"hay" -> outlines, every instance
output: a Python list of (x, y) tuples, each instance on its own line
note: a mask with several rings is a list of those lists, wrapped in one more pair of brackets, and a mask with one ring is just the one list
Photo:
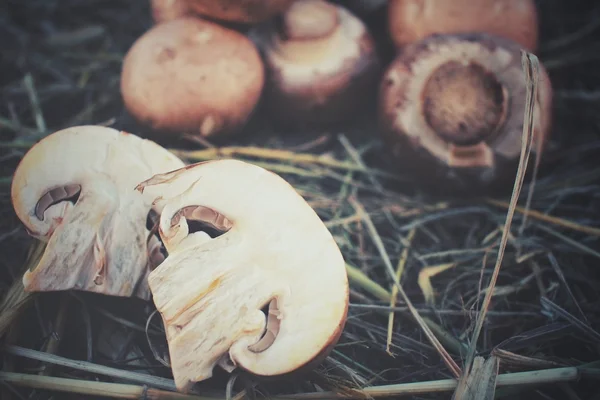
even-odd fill
[[(426, 193), (408, 171), (392, 171), (380, 156), (382, 148), (376, 136), (370, 109), (342, 130), (283, 132), (269, 124), (268, 116), (259, 113), (241, 135), (225, 143), (202, 143), (185, 139), (173, 150), (190, 162), (221, 157), (235, 157), (262, 165), (288, 179), (326, 222), (344, 253), (351, 281), (351, 302), (346, 330), (329, 358), (317, 369), (293, 380), (266, 382), (240, 372), (230, 375), (216, 369), (214, 378), (196, 385), (194, 396), (246, 398), (279, 397), (283, 398), (376, 397), (449, 398), (457, 386), (457, 377), (486, 360), (498, 360), (498, 368), (481, 367), (495, 383), (495, 396), (518, 399), (587, 398), (597, 394), (595, 379), (600, 375), (600, 274), (597, 270), (600, 256), (600, 167), (597, 162), (600, 151), (600, 43), (593, 38), (600, 32), (599, 7), (588, 2), (540, 1), (542, 46), (537, 55), (549, 72), (555, 91), (553, 147), (535, 181), (523, 184), (516, 208), (510, 205), (511, 188), (492, 198), (459, 198)], [(50, 0), (10, 1), (0, 4), (0, 96), (0, 263), (2, 362), (0, 398), (78, 398), (110, 393), (128, 398), (165, 398), (171, 378), (162, 326), (152, 304), (76, 293), (23, 294), (20, 279), (23, 270), (39, 256), (40, 246), (27, 235), (11, 209), (9, 188), (12, 172), (28, 147), (45, 134), (76, 124), (102, 124), (144, 135), (148, 129), (135, 123), (124, 111), (118, 88), (121, 59), (133, 41), (151, 25), (147, 2)], [(419, 285), (428, 267), (450, 266), (426, 277), (430, 286)]]

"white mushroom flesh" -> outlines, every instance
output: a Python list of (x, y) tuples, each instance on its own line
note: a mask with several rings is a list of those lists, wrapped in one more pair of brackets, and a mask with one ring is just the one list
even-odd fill
[(55, 132), (43, 139), (29, 150), (18, 166), (12, 182), (12, 201), (16, 213), (32, 237), (48, 243), (38, 266), (24, 274), (23, 283), (26, 291), (44, 291), (79, 290), (118, 296), (135, 296), (149, 300), (150, 294), (146, 280), (151, 262), (161, 262), (160, 243), (155, 235), (150, 237), (146, 224), (155, 194), (151, 193), (142, 194), (135, 190), (137, 183), (158, 173), (174, 170), (185, 165), (180, 159), (155, 143), (131, 134), (100, 126), (77, 126)]
[[(221, 160), (196, 164), (174, 172), (160, 175), (140, 184), (139, 191), (155, 186), (167, 195), (157, 199), (157, 206), (162, 210), (159, 231), (169, 254), (163, 263), (149, 275), (149, 283), (155, 303), (165, 324), (172, 369), (177, 387), (184, 392), (194, 383), (211, 377), (216, 364), (229, 371), (239, 367), (258, 375), (269, 376), (289, 373), (313, 361), (337, 341), (345, 322), (349, 293), (344, 259), (331, 234), (313, 209), (283, 178), (252, 164), (234, 160)], [(200, 232), (190, 233), (188, 222), (198, 218), (224, 233), (214, 238)], [(268, 317), (260, 310), (269, 303)]]

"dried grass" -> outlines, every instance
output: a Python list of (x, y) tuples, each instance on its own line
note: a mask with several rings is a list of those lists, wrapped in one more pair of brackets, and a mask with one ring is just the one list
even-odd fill
[[(95, 398), (99, 397), (144, 398), (357, 398), (410, 396), (415, 399), (449, 398), (461, 383), (477, 382), (489, 397), (535, 400), (598, 397), (597, 381), (600, 374), (600, 274), (598, 270), (600, 223), (600, 137), (600, 47), (596, 39), (600, 9), (589, 2), (541, 1), (542, 46), (537, 56), (550, 73), (555, 91), (555, 120), (552, 146), (536, 174), (535, 182), (516, 180), (512, 199), (510, 189), (488, 198), (459, 198), (426, 193), (408, 171), (394, 171), (383, 158), (370, 113), (338, 130), (289, 133), (272, 126), (260, 111), (241, 135), (222, 144), (186, 140), (172, 146), (174, 152), (191, 162), (230, 156), (257, 163), (287, 178), (322, 217), (344, 253), (351, 282), (351, 302), (347, 327), (330, 357), (317, 370), (287, 381), (266, 382), (240, 372), (231, 376), (217, 370), (214, 378), (197, 385), (191, 397), (169, 394), (170, 370), (162, 325), (151, 303), (102, 297), (83, 293), (48, 293), (33, 295), (23, 293), (19, 278), (43, 247), (28, 236), (11, 210), (9, 187), (12, 172), (29, 145), (47, 133), (76, 124), (103, 124), (143, 135), (148, 132), (125, 114), (118, 90), (121, 59), (133, 41), (151, 25), (146, 2), (47, 0), (10, 1), (0, 4), (0, 171), (0, 262), (0, 334), (3, 346), (0, 398)], [(425, 295), (418, 279), (443, 265), (453, 267), (433, 277)]]

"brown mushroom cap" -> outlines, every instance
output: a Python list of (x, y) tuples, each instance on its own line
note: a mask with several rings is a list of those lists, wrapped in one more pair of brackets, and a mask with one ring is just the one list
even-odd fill
[(267, 77), (264, 96), (265, 104), (275, 118), (290, 123), (334, 123), (345, 119), (354, 111), (369, 100), (369, 92), (374, 95), (380, 71), (380, 63), (372, 37), (361, 20), (344, 8), (321, 0), (299, 0), (278, 17), (276, 21), (256, 31), (257, 42), (263, 53)]
[(436, 33), (464, 33), (483, 32), (507, 38), (515, 41), (529, 51), (533, 51), (537, 48), (538, 40), (538, 16), (534, 0), (455, 0), (449, 1), (441, 0), (389, 0), (388, 17), (388, 28), (393, 41), (398, 48), (414, 42)]
[(190, 10), (198, 14), (217, 20), (250, 24), (265, 21), (282, 12), (294, 2), (294, 0), (191, 0), (186, 0)]
[[(506, 164), (519, 162), (526, 96), (526, 84), (519, 45), (506, 39), (485, 34), (458, 34), (454, 35), (435, 35), (406, 47), (387, 68), (380, 86), (380, 120), (384, 137), (394, 157), (413, 163), (412, 167), (433, 176), (431, 169), (435, 164), (453, 175), (461, 170), (474, 173), (476, 182), (489, 183), (506, 171)], [(541, 65), (540, 70), (539, 95), (535, 117), (535, 141), (544, 149), (549, 131), (551, 118), (552, 87), (548, 76)]]
[(156, 25), (139, 38), (131, 48), (124, 59), (121, 81), (121, 91), (125, 105), (134, 117), (160, 131), (185, 131), (190, 134), (209, 136), (235, 132), (245, 124), (259, 101), (264, 82), (264, 70), (258, 50), (248, 38), (238, 32), (198, 18), (185, 17)]
[(199, 16), (216, 21), (226, 22), (236, 24), (252, 24), (261, 22), (269, 19), (282, 12), (291, 5), (294, 0), (221, 0), (217, 1), (211, 0), (151, 0), (152, 15), (155, 22), (158, 23), (168, 21), (185, 16)]

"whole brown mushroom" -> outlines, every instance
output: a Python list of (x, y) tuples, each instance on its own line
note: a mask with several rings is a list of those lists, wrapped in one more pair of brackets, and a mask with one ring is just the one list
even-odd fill
[[(521, 51), (519, 45), (507, 39), (485, 34), (457, 34), (453, 35), (434, 35), (420, 42), (408, 46), (398, 55), (385, 72), (380, 88), (380, 119), (383, 137), (398, 164), (430, 178), (435, 176), (441, 185), (448, 177), (454, 187), (474, 189), (477, 185), (490, 186), (506, 177), (513, 180), (520, 155), (527, 86), (521, 60)], [(533, 150), (545, 148), (551, 124), (552, 86), (546, 71), (540, 66), (539, 92), (535, 113), (535, 142)]]
[(256, 42), (262, 52), (266, 70), (266, 80), (264, 96), (265, 106), (274, 118), (289, 124), (335, 123), (346, 119), (354, 112), (370, 100), (370, 93), (375, 99), (377, 83), (380, 76), (380, 62), (373, 38), (361, 20), (343, 7), (321, 0), (298, 0), (274, 21), (253, 31)]
[(130, 49), (124, 60), (121, 79), (121, 91), (124, 103), (130, 114), (140, 121), (149, 125), (158, 132), (171, 132), (171, 138), (184, 132), (209, 137), (237, 132), (247, 122), (259, 101), (264, 82), (264, 69), (258, 50), (247, 37), (238, 32), (199, 18), (185, 17), (156, 25), (139, 38)]
[(155, 22), (163, 22), (184, 15), (193, 15), (205, 17), (212, 20), (243, 24), (252, 24), (262, 22), (267, 20), (282, 12), (294, 2), (294, 0), (181, 0), (151, 0), (151, 4), (153, 11), (153, 15)]
[(438, 0), (389, 0), (388, 13), (388, 27), (392, 40), (398, 48), (420, 40), (432, 34), (442, 34), (482, 32), (511, 39), (530, 51), (535, 51), (538, 43), (538, 18), (535, 0), (454, 0), (450, 1)]

